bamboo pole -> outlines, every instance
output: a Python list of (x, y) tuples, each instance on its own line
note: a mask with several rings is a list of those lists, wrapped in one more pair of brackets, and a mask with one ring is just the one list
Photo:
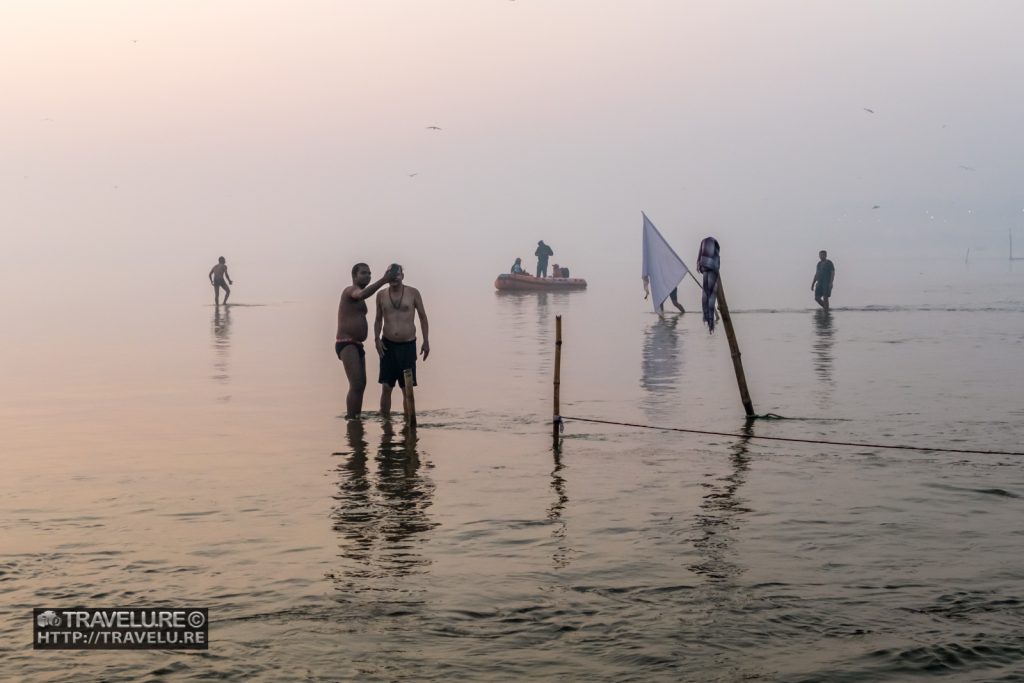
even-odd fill
[(755, 417), (754, 411), (748, 389), (742, 364), (740, 351), (732, 323), (722, 283), (720, 274), (717, 285), (717, 300), (721, 313), (722, 322), (725, 328), (741, 398), (747, 417), (751, 418)]
[(556, 315), (556, 333), (553, 388), (553, 439), (556, 446), (558, 442), (560, 422), (560, 373), (561, 357), (562, 335), (562, 320), (561, 315)]
[(413, 373), (411, 369), (406, 369), (403, 373), (404, 385), (404, 409), (407, 426), (415, 428), (416, 424), (416, 416)]

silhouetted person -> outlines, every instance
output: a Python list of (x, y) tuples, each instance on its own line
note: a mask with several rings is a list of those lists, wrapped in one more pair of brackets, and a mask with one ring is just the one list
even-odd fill
[(553, 256), (553, 250), (541, 240), (540, 241), (534, 255), (538, 258), (537, 267), (537, 277), (547, 277), (548, 260), (550, 256)]
[(383, 277), (371, 284), (371, 274), (368, 264), (358, 263), (352, 267), (352, 285), (343, 289), (338, 310), (338, 321), (335, 348), (336, 354), (343, 364), (349, 384), (349, 389), (346, 400), (346, 419), (358, 418), (361, 412), (363, 396), (366, 384), (365, 355), (363, 344), (368, 335), (367, 310), (365, 299), (370, 297), (387, 282), (392, 273), (392, 269), (388, 270)]
[(830, 306), (829, 301), (831, 294), (835, 276), (835, 266), (827, 257), (827, 251), (821, 250), (819, 253), (819, 262), (816, 267), (816, 272), (811, 287), (815, 295), (815, 301), (824, 309), (828, 310)]
[(521, 263), (522, 259), (519, 257), (517, 257), (510, 270), (511, 274), (527, 274), (523, 268)]
[(219, 305), (220, 288), (223, 288), (225, 292), (224, 301), (226, 305), (230, 294), (230, 290), (228, 283), (233, 284), (227, 269), (225, 257), (221, 256), (216, 264), (211, 269), (208, 275), (211, 283), (215, 290), (215, 305)]
[(378, 293), (374, 330), (376, 347), (381, 359), (380, 363), (379, 382), (382, 386), (380, 410), (383, 417), (390, 417), (392, 391), (397, 380), (404, 397), (406, 390), (404, 376), (405, 369), (412, 370), (413, 386), (416, 386), (416, 330), (414, 314), (418, 315), (423, 339), (421, 350), (423, 361), (427, 359), (430, 350), (428, 338), (429, 326), (420, 292), (415, 288), (404, 285), (404, 272), (401, 266), (393, 265), (397, 270), (387, 289)]

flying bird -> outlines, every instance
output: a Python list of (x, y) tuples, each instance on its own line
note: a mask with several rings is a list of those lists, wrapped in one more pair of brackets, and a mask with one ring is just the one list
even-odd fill
[(959, 165), (959, 169), (960, 168), (966, 171), (975, 171), (976, 169), (972, 167), (964, 165)]
[(433, 125), (425, 127), (429, 130), (438, 130), (438, 131), (442, 130), (442, 128), (438, 126), (434, 125)]
[(863, 110), (871, 114), (875, 114), (874, 110), (865, 107)]
[(876, 205), (878, 204), (872, 206), (872, 209), (879, 209), (880, 207), (880, 205)]
[(418, 175), (418, 173), (411, 173), (406, 175), (408, 175), (408, 177), (412, 178)]

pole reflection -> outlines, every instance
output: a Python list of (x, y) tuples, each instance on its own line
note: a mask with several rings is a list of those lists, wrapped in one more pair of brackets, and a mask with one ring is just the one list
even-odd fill
[(742, 516), (751, 511), (743, 505), (744, 500), (737, 495), (745, 480), (749, 467), (748, 451), (750, 438), (753, 434), (752, 422), (748, 420), (741, 431), (745, 436), (732, 446), (729, 460), (730, 470), (728, 474), (704, 485), (707, 489), (694, 522), (698, 535), (694, 543), (700, 559), (689, 568), (712, 583), (728, 582), (743, 573), (746, 568), (734, 561), (735, 532), (739, 529)]
[(551, 473), (551, 482), (550, 487), (555, 498), (547, 510), (547, 521), (553, 525), (551, 534), (554, 545), (554, 550), (552, 554), (552, 565), (554, 569), (561, 569), (569, 566), (572, 549), (568, 546), (567, 537), (568, 527), (563, 515), (569, 500), (566, 487), (566, 479), (561, 475), (565, 467), (561, 457), (560, 448), (556, 446), (553, 450), (554, 467)]

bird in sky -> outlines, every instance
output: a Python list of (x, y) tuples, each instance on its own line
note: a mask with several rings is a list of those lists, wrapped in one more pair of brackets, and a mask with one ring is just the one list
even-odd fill
[(412, 178), (418, 175), (418, 173), (411, 173), (406, 175), (408, 175), (408, 177)]
[(865, 107), (864, 110), (865, 111), (871, 114), (875, 114), (874, 110)]
[(972, 167), (964, 165), (959, 165), (959, 169), (960, 168), (966, 171), (975, 171), (976, 169)]
[(438, 126), (434, 125), (433, 125), (425, 127), (429, 130), (435, 130), (439, 131), (443, 129), (442, 128)]
[(872, 209), (879, 209), (880, 207), (880, 205), (876, 205), (878, 204), (872, 206)]

